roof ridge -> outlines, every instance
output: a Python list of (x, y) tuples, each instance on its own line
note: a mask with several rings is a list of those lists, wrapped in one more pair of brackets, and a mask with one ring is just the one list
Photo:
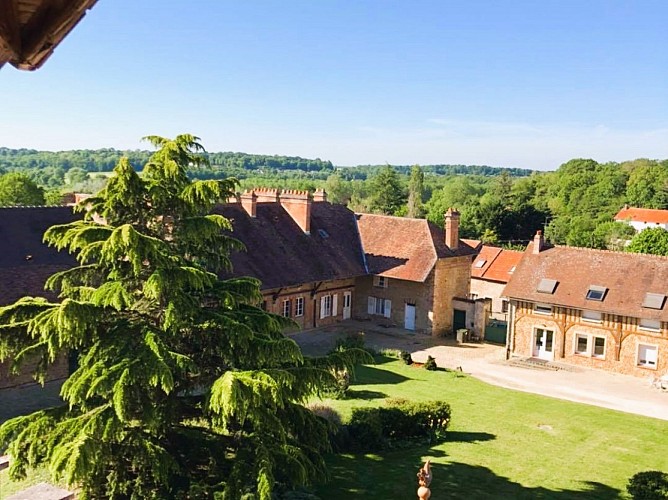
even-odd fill
[[(616, 250), (600, 249), (584, 247), (579, 247), (567, 245), (555, 245), (551, 248), (559, 248), (572, 249), (582, 251), (587, 251), (591, 253), (600, 253), (621, 255), (625, 255), (631, 257), (635, 255), (639, 255), (653, 257), (668, 260), (668, 256), (661, 255), (648, 253), (632, 252), (628, 252)], [(548, 250), (549, 248), (545, 249)]]

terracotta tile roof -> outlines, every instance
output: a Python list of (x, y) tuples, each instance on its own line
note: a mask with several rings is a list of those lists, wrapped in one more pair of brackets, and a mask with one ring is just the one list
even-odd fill
[(484, 245), (480, 249), (478, 255), (473, 260), (471, 268), (471, 278), (482, 278), (487, 270), (503, 249), (496, 247)]
[[(663, 308), (659, 310), (641, 307), (647, 293), (668, 294), (668, 257), (558, 246), (542, 250), (539, 254), (532, 254), (533, 243), (530, 243), (502, 295), (515, 299), (552, 304), (579, 309), (598, 311), (632, 317), (668, 321), (668, 303), (664, 303)], [(600, 286), (607, 289), (602, 301), (590, 300), (586, 298), (590, 286)], [(542, 279), (556, 280), (557, 284), (553, 294), (537, 292), (537, 288)]]
[(416, 219), (370, 214), (357, 214), (357, 223), (370, 273), (387, 277), (412, 281), (425, 282), (437, 259), (461, 255), (472, 255), (474, 250), (460, 240), (459, 248), (454, 252), (445, 245), (443, 229), (423, 219)]
[(252, 219), (239, 204), (219, 205), (212, 211), (231, 219), (234, 231), (231, 235), (245, 244), (247, 251), (235, 253), (232, 257), (234, 275), (244, 275), (256, 277), (262, 281), (262, 288), (267, 289), (328, 280), (348, 278), (366, 274), (361, 246), (356, 226), (354, 213), (343, 206), (324, 202), (312, 202), (310, 235), (304, 233), (288, 213), (278, 202), (257, 203), (256, 217)]
[(629, 207), (625, 207), (617, 213), (614, 219), (618, 221), (624, 221), (628, 220), (640, 222), (645, 222), (663, 224), (668, 224), (668, 210), (648, 209)]
[(483, 245), (478, 255), (472, 262), (471, 273), (472, 278), (476, 278), (498, 282), (507, 283), (511, 277), (513, 268), (516, 268), (525, 252), (509, 250), (491, 246)]
[(0, 208), (0, 304), (8, 305), (24, 295), (45, 296), (44, 283), (51, 274), (76, 265), (75, 259), (66, 252), (59, 252), (42, 242), (44, 232), (52, 225), (70, 223), (81, 216), (74, 214), (71, 207), (12, 207), (10, 208)]
[(482, 245), (482, 244), (481, 240), (469, 239), (461, 239), (460, 241), (464, 242), (467, 245), (472, 248), (476, 250), (479, 250)]

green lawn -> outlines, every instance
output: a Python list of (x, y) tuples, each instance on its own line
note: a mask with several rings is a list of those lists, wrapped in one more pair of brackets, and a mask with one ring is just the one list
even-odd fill
[(416, 498), (416, 471), (427, 456), (433, 461), (434, 478), (431, 486), (433, 499), (541, 498), (572, 499), (624, 497), (627, 479), (638, 471), (654, 469), (668, 471), (668, 422), (495, 387), (456, 372), (432, 372), (387, 360), (379, 365), (359, 367), (351, 399), (326, 402), (348, 419), (353, 406), (381, 405), (385, 397), (401, 397), (413, 400), (443, 399), (451, 404), (453, 415), (447, 440), (437, 446), (402, 449), (375, 455), (341, 455), (327, 458), (332, 481), (315, 489), (322, 500), (343, 498), (388, 499)]
[[(668, 471), (668, 422), (494, 387), (456, 372), (431, 372), (388, 360), (373, 366), (362, 366), (357, 369), (357, 384), (352, 387), (350, 400), (326, 401), (347, 419), (353, 407), (379, 405), (387, 397), (401, 397), (414, 400), (442, 399), (451, 403), (453, 415), (447, 441), (431, 448), (419, 447), (386, 452), (381, 455), (344, 455), (328, 457), (331, 481), (315, 489), (322, 500), (353, 498), (392, 500), (415, 498), (417, 469), (428, 456), (433, 462), (432, 499), (484, 499), (495, 498), (558, 499), (562, 500), (591, 498), (610, 499), (624, 493), (627, 479), (637, 471), (655, 469)], [(0, 473), (0, 499), (27, 486), (8, 482), (6, 470)], [(48, 479), (43, 469), (37, 474), (30, 475), (30, 484)]]

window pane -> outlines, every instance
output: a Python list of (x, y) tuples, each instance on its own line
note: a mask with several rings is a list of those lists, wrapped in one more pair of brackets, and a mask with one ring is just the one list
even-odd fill
[(588, 345), (588, 337), (579, 335), (577, 337), (576, 352), (580, 354), (584, 354), (587, 353)]
[(594, 356), (600, 356), (600, 357), (604, 356), (605, 344), (605, 338), (601, 337), (595, 337), (594, 344)]

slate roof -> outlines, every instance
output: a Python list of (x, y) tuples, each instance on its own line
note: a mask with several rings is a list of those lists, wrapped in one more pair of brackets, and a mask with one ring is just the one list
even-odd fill
[(232, 236), (244, 243), (247, 251), (232, 254), (233, 274), (252, 276), (262, 280), (262, 289), (268, 289), (328, 280), (349, 278), (366, 274), (362, 249), (353, 212), (343, 206), (326, 202), (313, 202), (311, 206), (311, 220), (310, 235), (305, 234), (283, 207), (278, 202), (258, 202), (256, 212), (256, 218), (251, 218), (239, 204), (218, 205), (213, 211), (230, 219), (233, 226)]
[(617, 213), (614, 219), (618, 221), (624, 221), (628, 220), (633, 221), (651, 223), (664, 224), (668, 224), (668, 210), (638, 208), (630, 207), (625, 207)]
[[(536, 255), (532, 253), (533, 241), (528, 247), (505, 289), (502, 295), (516, 299), (551, 304), (583, 310), (589, 310), (638, 318), (668, 321), (668, 301), (665, 301), (661, 310), (641, 307), (647, 293), (668, 295), (668, 257), (560, 246), (545, 249)], [(607, 289), (602, 301), (590, 300), (586, 298), (590, 286), (599, 286)], [(542, 279), (550, 279), (558, 281), (552, 294), (538, 292), (537, 288)]]
[(9, 207), (0, 209), (0, 304), (6, 305), (25, 295), (45, 296), (44, 283), (51, 274), (76, 265), (75, 259), (66, 252), (59, 252), (42, 242), (44, 232), (52, 225), (69, 223), (81, 217), (74, 214), (71, 207)]
[[(481, 279), (504, 283), (508, 282), (513, 272), (513, 268), (517, 266), (525, 252), (504, 249), (487, 245), (483, 245), (479, 253), (472, 263), (471, 272), (471, 277)], [(484, 263), (482, 266), (478, 263)]]
[(454, 251), (445, 246), (444, 230), (426, 220), (371, 214), (356, 214), (357, 222), (370, 274), (418, 282), (424, 282), (436, 263), (437, 259), (465, 255), (472, 255), (475, 250), (460, 240), (458, 248)]

